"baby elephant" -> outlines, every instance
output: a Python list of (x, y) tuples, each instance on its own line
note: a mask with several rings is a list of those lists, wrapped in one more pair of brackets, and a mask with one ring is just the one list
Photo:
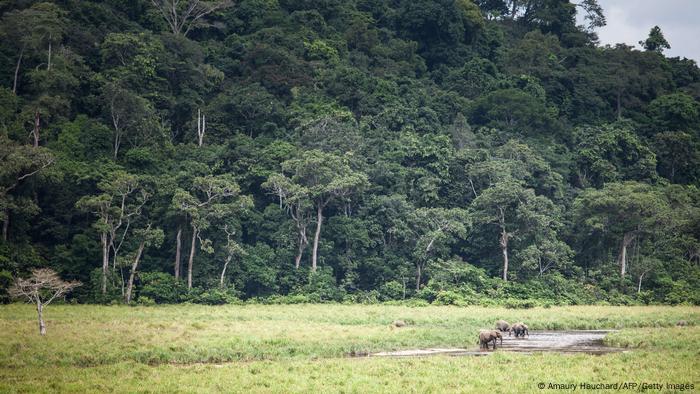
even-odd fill
[(493, 342), (493, 349), (496, 350), (496, 345), (497, 339), (501, 339), (501, 344), (502, 346), (503, 338), (500, 331), (496, 330), (483, 330), (479, 332), (480, 348), (484, 348), (488, 350), (488, 346), (489, 342)]
[(503, 320), (498, 320), (496, 323), (496, 329), (500, 331), (501, 332), (508, 332), (509, 337), (511, 333), (511, 327), (509, 323), (507, 321)]
[(515, 337), (523, 337), (527, 334), (528, 338), (529, 337), (529, 333), (527, 325), (521, 322), (517, 322), (519, 323), (514, 323), (511, 327), (511, 331), (515, 332)]

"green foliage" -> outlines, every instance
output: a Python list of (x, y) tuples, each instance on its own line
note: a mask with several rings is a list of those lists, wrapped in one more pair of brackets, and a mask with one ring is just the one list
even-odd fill
[(161, 304), (177, 303), (186, 300), (185, 296), (187, 293), (186, 285), (180, 281), (175, 279), (172, 275), (162, 272), (145, 272), (140, 275), (141, 279), (141, 285), (138, 291), (139, 296), (137, 301), (144, 297), (156, 303)]
[(656, 130), (661, 131), (688, 131), (697, 128), (700, 124), (700, 102), (685, 93), (675, 93), (661, 96), (655, 99), (649, 104), (648, 111), (649, 115)]
[[(599, 47), (595, 29), (605, 25), (604, 11), (596, 0), (394, 0), (263, 0), (176, 2), (177, 16), (160, 13), (164, 1), (5, 1), (0, 9), (0, 121), (0, 273), (16, 276), (49, 264), (66, 277), (87, 283), (72, 296), (80, 302), (119, 303), (130, 276), (134, 278), (133, 299), (144, 304), (185, 302), (219, 304), (250, 298), (262, 303), (333, 302), (529, 306), (564, 304), (697, 303), (700, 268), (700, 204), (696, 186), (700, 177), (700, 70), (692, 60), (663, 56), (669, 45), (658, 26), (652, 29), (642, 51), (626, 45)], [(176, 265), (186, 285), (174, 279)], [(142, 357), (157, 360), (164, 356), (156, 352)]]
[(238, 296), (239, 293), (232, 289), (220, 289), (214, 288), (207, 291), (204, 291), (200, 293), (196, 292), (193, 294), (189, 294), (186, 300), (197, 304), (214, 305), (219, 305), (240, 303)]
[(550, 129), (556, 116), (556, 111), (551, 108), (546, 107), (544, 102), (528, 92), (518, 89), (503, 89), (491, 92), (481, 97), (474, 102), (471, 108), (470, 122), (474, 124), (502, 128), (508, 130), (518, 130), (528, 134), (532, 134)]
[(341, 289), (336, 284), (336, 280), (331, 271), (328, 267), (323, 267), (325, 268), (309, 273), (307, 284), (295, 291), (296, 295), (303, 295), (309, 300), (307, 301), (316, 303), (321, 302), (341, 301), (344, 295)]
[(627, 180), (652, 181), (656, 176), (656, 159), (652, 151), (627, 125), (610, 124), (600, 127), (594, 127), (580, 128), (576, 130), (574, 136), (577, 142), (576, 147), (576, 169), (579, 185), (583, 187), (595, 186), (599, 187), (608, 182)]
[(101, 292), (101, 286), (103, 274), (101, 269), (94, 269), (90, 274), (90, 283), (89, 294), (86, 301), (101, 304), (120, 303), (122, 299), (121, 286), (120, 288), (121, 281), (118, 273), (111, 270), (109, 270), (106, 276), (106, 292)]
[(700, 305), (700, 295), (696, 287), (693, 286), (685, 280), (679, 280), (681, 281), (674, 282), (670, 291), (666, 296), (665, 301), (673, 305), (683, 304), (684, 305)]
[(6, 270), (0, 270), (0, 304), (4, 304), (9, 303), (11, 299), (8, 293), (8, 289), (9, 289), (13, 282), (13, 278), (10, 272)]
[(405, 299), (405, 286), (397, 281), (390, 281), (383, 284), (379, 289), (379, 293), (383, 300), (396, 300)]
[(645, 50), (649, 51), (654, 52), (662, 53), (664, 49), (670, 49), (671, 47), (667, 40), (665, 38), (661, 30), (658, 26), (654, 26), (650, 31), (649, 35), (647, 39), (643, 41), (639, 41), (639, 44), (643, 46)]
[(146, 296), (140, 296), (137, 301), (138, 306), (139, 305), (146, 306), (152, 306), (156, 305), (156, 303), (153, 299)]

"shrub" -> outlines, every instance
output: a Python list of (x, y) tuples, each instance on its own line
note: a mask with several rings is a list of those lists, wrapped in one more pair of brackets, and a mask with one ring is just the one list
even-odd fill
[(433, 303), (437, 305), (456, 305), (461, 306), (468, 305), (466, 300), (463, 295), (462, 295), (457, 292), (449, 290), (445, 290), (438, 292)]
[(240, 303), (240, 302), (234, 289), (220, 289), (217, 288), (202, 292), (198, 294), (193, 297), (192, 302), (200, 304), (213, 305), (218, 305)]
[(121, 284), (121, 278), (114, 272), (108, 269), (107, 280), (106, 293), (102, 294), (102, 271), (100, 267), (92, 271), (90, 275), (89, 288), (89, 301), (91, 302), (103, 304), (109, 304), (120, 303), (123, 299), (121, 291), (121, 287), (116, 284)]
[(147, 306), (151, 306), (156, 305), (156, 303), (153, 299), (146, 296), (142, 296), (138, 298), (137, 303), (138, 305)]
[(332, 273), (332, 269), (329, 267), (323, 267), (315, 272), (311, 272), (309, 275), (308, 283), (300, 289), (294, 292), (294, 294), (302, 294), (308, 297), (311, 302), (317, 302), (340, 301), (343, 299), (344, 293), (336, 284), (336, 280)]
[(13, 281), (12, 275), (9, 271), (5, 270), (0, 270), (0, 304), (4, 304), (10, 302), (10, 297), (7, 290), (11, 285)]
[(295, 294), (291, 295), (273, 295), (268, 297), (262, 298), (255, 298), (248, 301), (254, 303), (267, 304), (301, 304), (308, 303), (312, 302), (308, 296), (301, 294)]
[(388, 301), (384, 304), (389, 305), (395, 305), (411, 307), (426, 307), (432, 305), (426, 301), (422, 299), (412, 298), (408, 298), (410, 299), (402, 300), (394, 300)]
[(343, 303), (358, 304), (378, 304), (380, 300), (380, 295), (379, 291), (375, 290), (371, 290), (367, 291), (361, 291), (350, 294), (346, 294), (343, 298)]
[(382, 284), (379, 290), (380, 296), (382, 300), (399, 300), (405, 298), (404, 289), (404, 285), (396, 281), (389, 281)]
[(665, 301), (670, 304), (675, 305), (679, 304), (700, 305), (700, 290), (692, 288), (686, 280), (680, 280), (673, 283), (671, 289), (666, 296)]
[(642, 291), (638, 293), (637, 293), (635, 297), (637, 301), (642, 303), (646, 305), (648, 305), (653, 302), (654, 298), (654, 292), (649, 290), (645, 291)]
[(509, 298), (502, 301), (502, 305), (507, 308), (514, 309), (527, 309), (536, 307), (538, 304), (537, 300), (531, 299), (526, 300)]
[(142, 284), (139, 290), (139, 297), (146, 297), (151, 299), (155, 302), (159, 304), (175, 303), (187, 300), (187, 290), (183, 282), (175, 279), (172, 275), (162, 272), (145, 272), (140, 275)]

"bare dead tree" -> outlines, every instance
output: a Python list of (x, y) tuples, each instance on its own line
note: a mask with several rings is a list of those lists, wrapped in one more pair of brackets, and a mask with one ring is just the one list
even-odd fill
[(175, 35), (187, 36), (191, 29), (202, 24), (202, 18), (218, 10), (227, 8), (233, 6), (233, 1), (229, 0), (210, 1), (194, 0), (151, 0), (152, 4), (160, 11), (161, 15), (171, 29), (172, 33)]
[(43, 317), (43, 308), (48, 305), (55, 299), (66, 294), (76, 287), (82, 284), (77, 281), (63, 281), (54, 270), (46, 268), (32, 270), (32, 276), (26, 279), (17, 278), (14, 284), (9, 290), (11, 296), (18, 298), (25, 298), (36, 305), (38, 314), (39, 327), (40, 335), (46, 335), (46, 326)]
[(198, 141), (198, 145), (200, 148), (203, 144), (203, 140), (206, 130), (206, 118), (205, 116), (201, 114), (201, 110), (199, 109), (198, 109), (197, 114), (197, 129)]

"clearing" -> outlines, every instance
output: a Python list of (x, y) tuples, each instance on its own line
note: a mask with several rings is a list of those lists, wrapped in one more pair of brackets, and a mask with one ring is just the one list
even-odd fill
[[(132, 393), (215, 392), (278, 393), (303, 392), (436, 392), (537, 392), (539, 382), (613, 382), (625, 381), (700, 384), (700, 307), (635, 307), (581, 306), (523, 309), (436, 306), (418, 307), (383, 305), (235, 305), (217, 306), (183, 305), (144, 307), (81, 305), (52, 305), (46, 309), (47, 336), (39, 337), (35, 309), (30, 305), (0, 305), (0, 392), (128, 392)], [(517, 340), (505, 336), (502, 350), (478, 352), (477, 331), (492, 327), (497, 319), (527, 322), (531, 337)], [(351, 357), (347, 355), (403, 351), (414, 349), (461, 349), (489, 355), (485, 357)], [(591, 347), (598, 346), (603, 345), (632, 351), (589, 355)], [(407, 323), (406, 328), (392, 328), (390, 324), (399, 318)], [(680, 319), (689, 322), (687, 327), (675, 327)], [(538, 351), (544, 347), (558, 351)]]
[[(624, 349), (604, 345), (604, 339), (607, 334), (617, 330), (572, 330), (568, 331), (531, 331), (529, 336), (522, 338), (515, 338), (504, 333), (503, 343), (498, 342), (497, 351), (521, 352), (523, 353), (542, 352), (577, 353), (595, 354), (599, 355), (608, 353), (625, 351)], [(388, 351), (365, 354), (366, 356), (383, 357), (428, 356), (440, 355), (459, 356), (482, 356), (491, 354), (490, 351), (483, 350), (476, 347), (471, 348), (442, 348), (420, 349), (407, 349), (395, 351)], [(353, 354), (350, 356), (361, 356), (364, 354)]]

